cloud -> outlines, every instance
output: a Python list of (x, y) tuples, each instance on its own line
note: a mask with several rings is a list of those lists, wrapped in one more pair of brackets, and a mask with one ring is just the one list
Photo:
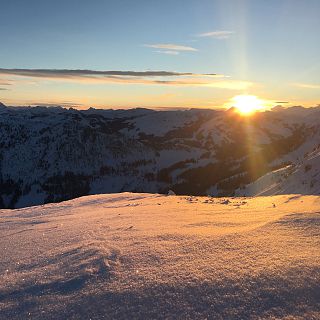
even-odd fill
[(172, 55), (179, 55), (179, 52), (178, 51), (174, 51), (170, 50), (162, 51), (159, 50), (154, 52), (163, 54)]
[(296, 83), (294, 84), (293, 85), (293, 86), (302, 88), (313, 89), (320, 89), (320, 84), (308, 84), (300, 83)]
[(1, 88), (0, 86), (0, 91), (1, 91), (10, 90), (6, 88)]
[(57, 106), (66, 107), (81, 107), (85, 105), (73, 102), (66, 102), (62, 101), (58, 102), (50, 101), (48, 102), (31, 102), (27, 103), (31, 106), (35, 106), (54, 107), (59, 107)]
[(233, 31), (221, 30), (216, 30), (218, 31), (213, 31), (199, 34), (196, 36), (201, 37), (208, 37), (218, 39), (226, 39), (230, 37), (230, 36), (234, 34), (234, 32)]
[(246, 81), (232, 80), (229, 80), (225, 81), (215, 81), (205, 84), (205, 86), (206, 86), (223, 89), (232, 90), (246, 90), (249, 88), (254, 86), (254, 83), (252, 82)]
[(275, 101), (276, 104), (287, 104), (290, 102), (288, 101)]
[[(32, 78), (39, 78), (63, 80), (63, 79), (70, 80), (81, 80), (89, 82), (104, 81), (113, 81), (117, 82), (122, 80), (135, 82), (141, 79), (150, 79), (162, 77), (162, 78), (171, 77), (215, 77), (220, 78), (226, 76), (213, 73), (206, 73), (200, 74), (189, 72), (161, 71), (154, 71), (150, 70), (146, 71), (108, 71), (86, 70), (62, 69), (8, 69), (0, 68), (0, 75), (7, 75)], [(13, 84), (12, 80), (10, 80), (10, 84)]]
[(107, 71), (85, 70), (51, 69), (8, 69), (0, 68), (0, 75), (13, 76), (13, 83), (17, 83), (24, 80), (19, 79), (20, 77), (25, 78), (32, 78), (34, 83), (42, 79), (53, 81), (64, 81), (88, 84), (104, 83), (111, 84), (131, 84), (154, 85), (177, 86), (200, 86), (218, 88), (232, 90), (244, 90), (253, 85), (253, 83), (246, 81), (239, 81), (230, 79), (226, 76), (213, 73), (200, 73), (165, 71), (154, 71), (150, 70), (146, 71)]
[(146, 44), (143, 46), (158, 49), (162, 49), (172, 51), (198, 51), (197, 49), (192, 47), (188, 46), (173, 44)]
[(4, 80), (0, 79), (0, 85), (3, 86), (8, 86), (12, 84), (12, 82), (8, 80)]
[[(120, 76), (137, 77), (158, 77), (165, 76), (163, 77), (172, 76), (194, 76), (199, 75), (194, 73), (186, 72), (158, 71), (112, 71), (83, 70), (77, 69), (8, 69), (0, 68), (0, 75), (13, 75), (31, 77), (36, 77), (51, 78), (58, 77), (56, 78), (67, 77), (87, 77), (91, 76), (104, 77)], [(204, 76), (215, 75), (217, 74), (199, 74)]]

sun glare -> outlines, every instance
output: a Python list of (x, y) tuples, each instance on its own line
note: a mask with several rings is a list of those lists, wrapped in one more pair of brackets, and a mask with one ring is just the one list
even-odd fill
[(232, 98), (233, 107), (234, 106), (240, 114), (244, 115), (248, 115), (252, 114), (257, 111), (264, 109), (262, 100), (258, 99), (256, 96), (250, 95), (239, 95)]

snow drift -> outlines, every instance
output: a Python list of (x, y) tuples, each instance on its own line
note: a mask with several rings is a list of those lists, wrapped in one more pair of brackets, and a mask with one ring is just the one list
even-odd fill
[(0, 311), (1, 319), (203, 319), (320, 319), (320, 196), (283, 195), (270, 197), (240, 198), (189, 197), (170, 195), (120, 193), (122, 194), (88, 196), (65, 202), (21, 209), (0, 211)]

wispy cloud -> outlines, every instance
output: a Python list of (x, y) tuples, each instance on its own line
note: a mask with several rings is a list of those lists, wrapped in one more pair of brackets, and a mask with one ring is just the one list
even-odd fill
[(298, 83), (294, 83), (293, 86), (302, 88), (313, 89), (320, 89), (320, 84), (312, 84)]
[(85, 105), (73, 102), (69, 102), (61, 101), (57, 102), (53, 101), (43, 102), (36, 102), (32, 101), (28, 103), (31, 106), (37, 106), (54, 107), (60, 106), (67, 107), (80, 107)]
[(171, 55), (179, 55), (179, 52), (177, 51), (167, 50), (163, 51), (157, 50), (158, 51), (154, 51), (157, 53)]
[(5, 91), (10, 89), (5, 88), (1, 88), (0, 86), (0, 91)]
[(8, 86), (12, 84), (12, 82), (8, 80), (4, 80), (0, 79), (0, 85), (3, 86)]
[(8, 69), (0, 68), (0, 75), (13, 76), (13, 78), (9, 80), (15, 83), (22, 81), (18, 78), (30, 78), (34, 81), (39, 81), (36, 79), (42, 79), (54, 81), (68, 81), (89, 84), (101, 83), (114, 84), (131, 84), (154, 85), (179, 86), (207, 86), (217, 88), (232, 90), (243, 90), (251, 87), (253, 83), (246, 81), (241, 81), (230, 79), (226, 76), (213, 73), (200, 73), (165, 71), (154, 71), (150, 70), (146, 71), (107, 71), (85, 70), (51, 69)]
[(233, 31), (221, 30), (215, 30), (217, 31), (212, 31), (203, 33), (196, 35), (199, 37), (208, 37), (218, 39), (226, 39), (233, 35), (234, 33)]
[(205, 86), (209, 86), (210, 87), (223, 89), (230, 90), (246, 90), (254, 86), (255, 85), (253, 82), (247, 81), (233, 80), (229, 79), (231, 80), (217, 81), (213, 81), (209, 83), (205, 84)]
[(172, 51), (198, 51), (197, 49), (192, 47), (188, 46), (173, 44), (146, 44), (143, 46), (158, 49), (160, 49)]
[(134, 77), (151, 77), (184, 76), (188, 76), (205, 75), (203, 76), (217, 75), (213, 73), (209, 74), (198, 74), (187, 72), (161, 71), (119, 71), (110, 70), (106, 71), (73, 69), (10, 69), (0, 68), (0, 75), (13, 75), (31, 77), (58, 78), (63, 77), (87, 77), (91, 76), (102, 77), (123, 76)]

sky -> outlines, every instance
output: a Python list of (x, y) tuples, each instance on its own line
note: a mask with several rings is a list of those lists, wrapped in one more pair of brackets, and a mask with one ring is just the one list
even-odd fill
[(27, 0), (1, 0), (0, 21), (0, 101), (9, 105), (59, 104), (67, 106), (113, 108), (149, 107), (154, 108), (177, 107), (199, 107), (210, 108), (230, 106), (236, 95), (254, 95), (265, 101), (266, 105), (295, 105), (314, 106), (320, 104), (320, 34), (320, 0), (135, 0)]

